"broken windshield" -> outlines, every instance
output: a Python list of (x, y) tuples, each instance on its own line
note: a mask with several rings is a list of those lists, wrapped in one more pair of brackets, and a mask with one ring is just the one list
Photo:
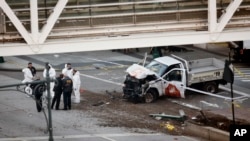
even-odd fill
[(153, 61), (149, 63), (149, 64), (145, 67), (151, 71), (155, 72), (158, 76), (162, 76), (165, 72), (168, 67), (168, 66), (161, 63), (157, 61), (153, 60)]

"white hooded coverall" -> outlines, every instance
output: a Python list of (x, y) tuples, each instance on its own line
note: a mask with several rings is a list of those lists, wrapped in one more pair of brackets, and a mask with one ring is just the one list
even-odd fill
[(24, 81), (23, 79), (22, 83), (31, 82), (34, 80), (32, 79), (33, 77), (31, 70), (29, 68), (25, 68), (21, 71), (24, 73)]
[[(33, 81), (33, 76), (31, 70), (29, 68), (25, 68), (21, 71), (24, 73), (24, 81), (23, 79), (22, 83), (31, 82)], [(31, 95), (32, 93), (32, 89), (30, 87), (30, 83), (26, 88), (25, 86), (25, 91), (26, 93)]]
[[(55, 69), (50, 65), (52, 64), (49, 64), (50, 67), (49, 72), (49, 76), (51, 79), (55, 79), (56, 77), (56, 73)], [(52, 99), (54, 97), (54, 93), (53, 89), (55, 84), (54, 82), (50, 82), (50, 92)], [(46, 68), (45, 68), (43, 72), (43, 77), (46, 78), (47, 73)]]
[(75, 97), (74, 103), (80, 103), (80, 85), (81, 87), (80, 75), (79, 71), (75, 71), (77, 72), (73, 75), (73, 80), (72, 78), (73, 82), (73, 86)]
[(71, 80), (73, 77), (73, 69), (70, 69), (70, 71), (67, 67), (67, 64), (65, 64), (65, 68), (62, 70), (62, 74), (67, 75)]

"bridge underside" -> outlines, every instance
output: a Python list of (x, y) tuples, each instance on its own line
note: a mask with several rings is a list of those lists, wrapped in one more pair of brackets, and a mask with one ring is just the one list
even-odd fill
[(194, 44), (243, 40), (250, 40), (250, 0), (157, 0), (94, 0), (46, 0), (42, 1), (34, 0), (0, 0), (0, 56), (57, 53), (86, 51), (115, 49), (175, 45)]

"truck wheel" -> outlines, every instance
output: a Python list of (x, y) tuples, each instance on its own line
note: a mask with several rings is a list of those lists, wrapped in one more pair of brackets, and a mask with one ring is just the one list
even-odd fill
[(208, 82), (204, 84), (203, 89), (204, 91), (212, 93), (217, 93), (218, 91), (218, 84), (215, 82)]
[(157, 97), (157, 94), (155, 90), (149, 89), (151, 90), (148, 90), (144, 97), (145, 101), (145, 103), (151, 103), (155, 101)]

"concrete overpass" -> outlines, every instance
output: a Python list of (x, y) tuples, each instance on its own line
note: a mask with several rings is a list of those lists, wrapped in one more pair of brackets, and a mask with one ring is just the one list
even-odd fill
[(0, 0), (0, 56), (7, 56), (37, 54), (87, 51), (100, 50), (147, 47), (154, 46), (180, 45), (187, 44), (198, 44), (214, 42), (219, 42), (243, 40), (250, 40), (250, 0), (42, 0)]

